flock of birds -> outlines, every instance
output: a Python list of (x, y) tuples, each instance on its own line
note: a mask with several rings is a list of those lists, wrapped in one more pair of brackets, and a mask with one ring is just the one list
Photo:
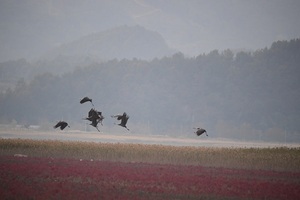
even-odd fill
[[(99, 128), (98, 130), (98, 126), (99, 122), (102, 126), (103, 125), (102, 122), (104, 118), (102, 114), (102, 112), (97, 111), (94, 107), (94, 105), (91, 98), (87, 97), (84, 97), (84, 98), (80, 100), (80, 104), (87, 103), (85, 102), (90, 102), (92, 105), (93, 106), (88, 113), (88, 117), (82, 119), (90, 121), (91, 123), (90, 125), (94, 127), (100, 132)], [(112, 116), (110, 117), (115, 118), (120, 121), (120, 123), (116, 125), (118, 125), (125, 128), (129, 131), (129, 130), (126, 125), (129, 118), (125, 111), (123, 114), (112, 115)], [(62, 131), (63, 130), (67, 127), (71, 128), (70, 127), (67, 122), (63, 121), (59, 121), (54, 127), (55, 129), (59, 127)], [(205, 129), (201, 128), (193, 128), (197, 130), (194, 133), (198, 136), (202, 135), (205, 132), (207, 137), (208, 135)]]

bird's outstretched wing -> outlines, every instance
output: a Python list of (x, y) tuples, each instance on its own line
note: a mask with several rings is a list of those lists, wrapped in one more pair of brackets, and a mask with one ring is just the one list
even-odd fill
[(55, 129), (61, 126), (60, 123), (62, 122), (58, 122), (53, 128), (55, 128)]
[(82, 104), (88, 101), (90, 101), (90, 99), (91, 98), (85, 97), (84, 98), (80, 100), (81, 105)]
[(112, 118), (117, 118), (117, 120), (120, 120), (121, 119), (123, 115), (119, 114), (115, 115), (111, 115)]
[(90, 101), (93, 106), (95, 105), (92, 103), (92, 99), (91, 99), (88, 97), (84, 97), (84, 98), (80, 100), (80, 104), (82, 104), (89, 101), (89, 103)]

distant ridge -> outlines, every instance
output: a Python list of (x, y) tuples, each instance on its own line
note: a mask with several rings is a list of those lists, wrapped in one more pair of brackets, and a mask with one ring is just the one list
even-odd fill
[(148, 59), (159, 58), (166, 56), (169, 56), (175, 53), (176, 51), (167, 46), (166, 42), (160, 34), (156, 32), (152, 31), (146, 29), (141, 26), (128, 26), (124, 25), (126, 26), (121, 26), (104, 31), (88, 35), (81, 38), (72, 42), (63, 44), (60, 46), (49, 51), (42, 59), (54, 59), (58, 57), (78, 58), (82, 58), (84, 59), (89, 58), (98, 60), (121, 59), (127, 58), (128, 59), (136, 58), (150, 60)]

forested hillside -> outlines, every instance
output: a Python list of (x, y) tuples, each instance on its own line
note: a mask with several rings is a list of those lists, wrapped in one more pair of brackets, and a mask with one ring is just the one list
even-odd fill
[[(71, 124), (83, 124), (82, 119), (87, 113), (88, 105), (79, 105), (79, 99), (85, 96), (91, 97), (97, 109), (101, 110), (106, 118), (103, 120), (104, 126), (113, 126), (109, 115), (125, 111), (131, 116), (127, 125), (141, 132), (139, 133), (164, 134), (179, 136), (187, 136), (193, 133), (193, 127), (200, 126), (206, 128), (210, 137), (216, 137), (257, 140), (300, 141), (300, 38), (295, 40), (274, 42), (271, 47), (258, 50), (252, 53), (240, 52), (235, 55), (231, 50), (220, 51), (216, 50), (191, 58), (186, 58), (181, 52), (169, 57), (147, 61), (135, 59), (112, 60), (102, 63), (95, 63), (83, 67), (78, 66), (74, 71), (59, 75), (48, 72), (40, 74), (31, 79), (21, 79), (14, 88), (1, 93), (0, 100), (0, 123), (11, 123), (15, 121), (21, 124), (39, 124), (47, 122), (50, 124), (62, 118), (66, 120)], [(27, 68), (37, 68), (25, 62)], [(1, 76), (1, 81), (8, 76)], [(18, 66), (23, 69), (22, 62)], [(54, 69), (56, 63), (51, 63)], [(4, 68), (2, 63), (0, 70)], [(6, 67), (6, 72), (10, 70)]]

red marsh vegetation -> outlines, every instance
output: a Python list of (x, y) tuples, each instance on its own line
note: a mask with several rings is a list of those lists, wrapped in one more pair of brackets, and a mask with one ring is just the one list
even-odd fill
[[(146, 145), (122, 144), (103, 144), (49, 141), (0, 140), (0, 199), (300, 199), (300, 183), (299, 154), (299, 149), (216, 149), (181, 147), (173, 147)], [(26, 152), (26, 157), (16, 154)], [(178, 155), (186, 157), (180, 159)], [(238, 165), (239, 162), (246, 162)], [(195, 156), (199, 154), (203, 156)]]

